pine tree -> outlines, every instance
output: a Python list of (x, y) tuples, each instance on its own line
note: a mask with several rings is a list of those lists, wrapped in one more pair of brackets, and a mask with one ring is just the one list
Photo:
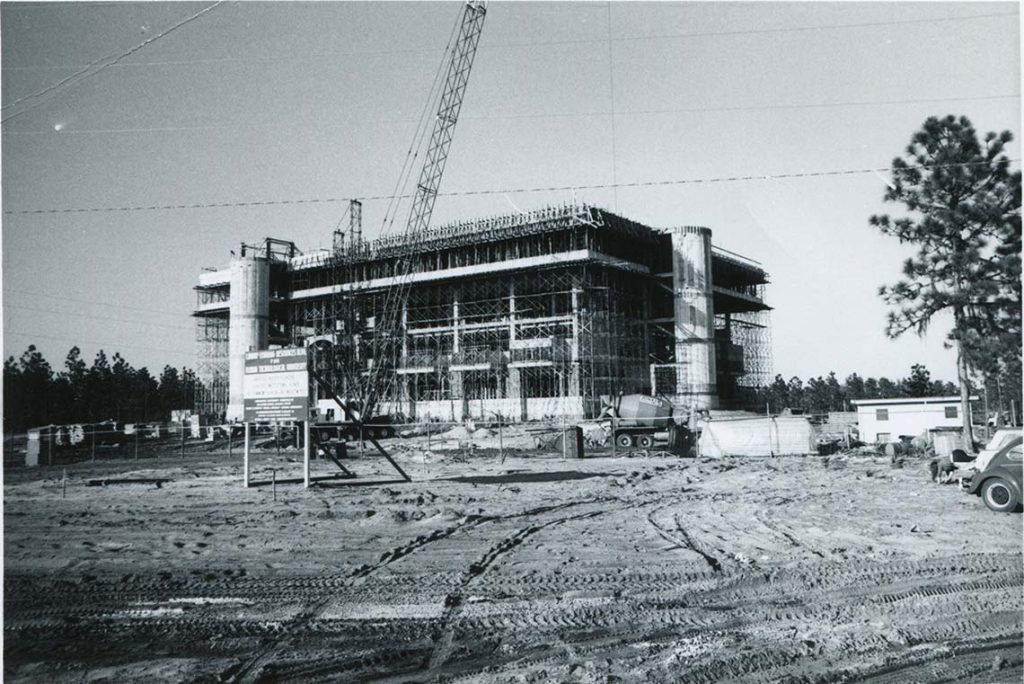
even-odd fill
[(902, 381), (902, 390), (904, 394), (910, 397), (926, 397), (931, 395), (932, 384), (930, 377), (930, 371), (922, 364), (913, 364), (911, 368), (911, 375)]
[(71, 404), (68, 413), (72, 416), (71, 420), (85, 420), (90, 419), (88, 403), (88, 372), (87, 365), (81, 357), (81, 350), (77, 345), (69, 350), (65, 360), (65, 370), (63, 375), (68, 385)]
[(887, 333), (893, 339), (911, 330), (923, 336), (936, 313), (952, 312), (955, 325), (947, 336), (948, 344), (956, 345), (965, 446), (970, 448), (972, 441), (969, 400), (970, 367), (981, 369), (981, 360), (991, 355), (1020, 357), (1020, 172), (1010, 173), (1010, 159), (1002, 152), (1013, 135), (1008, 131), (987, 134), (982, 143), (968, 118), (948, 116), (942, 119), (930, 117), (913, 137), (904, 157), (893, 159), (891, 184), (883, 199), (905, 205), (906, 214), (896, 219), (886, 215), (871, 216), (870, 223), (886, 234), (917, 247), (919, 252), (903, 264), (903, 280), (878, 290), (885, 301), (896, 308), (889, 313)]

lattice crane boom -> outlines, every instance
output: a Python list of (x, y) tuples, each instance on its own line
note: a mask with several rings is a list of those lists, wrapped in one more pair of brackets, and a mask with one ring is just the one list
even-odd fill
[[(451, 50), (435, 120), (404, 233), (411, 251), (416, 248), (416, 238), (428, 229), (464, 97), (486, 14), (486, 3), (481, 0), (471, 0), (465, 4), (460, 20), (457, 38)], [(374, 330), (373, 355), (373, 366), (368, 375), (363, 394), (363, 416), (370, 416), (383, 396), (387, 395), (395, 380), (395, 363), (400, 353), (403, 330), (402, 313), (407, 298), (412, 266), (410, 258), (399, 258), (396, 263), (395, 284), (388, 290), (381, 313)]]
[(455, 128), (464, 98), (469, 76), (477, 49), (486, 12), (485, 3), (473, 0), (465, 5), (457, 39), (453, 48), (444, 83), (444, 89), (439, 104), (435, 122), (406, 227), (407, 234), (415, 234), (428, 228), (438, 190), (449, 152)]

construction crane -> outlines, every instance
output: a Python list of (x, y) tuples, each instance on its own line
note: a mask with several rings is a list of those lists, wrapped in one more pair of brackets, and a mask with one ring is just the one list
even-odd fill
[[(414, 268), (412, 256), (419, 238), (428, 229), (478, 45), (486, 12), (486, 1), (471, 0), (464, 5), (450, 49), (433, 127), (403, 234), (407, 253), (396, 258), (396, 269), (372, 328), (364, 331), (373, 335), (368, 349), (371, 365), (367, 373), (361, 373), (359, 361), (351, 352), (357, 346), (340, 345), (341, 338), (354, 331), (350, 302), (354, 293), (343, 294), (337, 288), (330, 304), (336, 326), (347, 328), (334, 336), (335, 343), (330, 351), (333, 373), (313, 373), (317, 384), (338, 403), (347, 419), (363, 434), (361, 423), (373, 416), (381, 400), (393, 389), (404, 330), (403, 313), (405, 309)], [(353, 253), (360, 251), (361, 205), (355, 200), (351, 207), (350, 245)], [(336, 246), (334, 257), (335, 285), (349, 278), (341, 278), (345, 262)], [(371, 439), (375, 446), (405, 479), (410, 479), (376, 441)], [(357, 415), (352, 409), (350, 399), (355, 399), (360, 408)], [(337, 236), (336, 242), (343, 245), (343, 238)], [(437, 91), (432, 87), (430, 101)], [(315, 364), (325, 371), (323, 364)]]
[(387, 291), (381, 313), (375, 322), (372, 349), (373, 365), (368, 376), (362, 401), (363, 416), (369, 416), (373, 413), (382, 397), (386, 396), (395, 382), (395, 367), (400, 351), (403, 332), (401, 317), (407, 300), (413, 267), (411, 257), (418, 238), (428, 229), (439, 187), (444, 171), (486, 14), (486, 2), (472, 0), (464, 6), (459, 25), (457, 37), (451, 51), (431, 136), (404, 231), (409, 250), (408, 255), (397, 259), (393, 284)]

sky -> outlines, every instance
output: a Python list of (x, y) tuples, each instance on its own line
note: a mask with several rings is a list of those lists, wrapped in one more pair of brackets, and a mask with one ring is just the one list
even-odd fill
[[(886, 172), (780, 178), (799, 173), (888, 168), (928, 116), (968, 115), (979, 132), (1009, 130), (1020, 138), (1020, 20), (1018, 3), (839, 2), (565, 3), (491, 2), (440, 192), (498, 191), (438, 199), (432, 224), (581, 200), (652, 226), (706, 225), (716, 245), (759, 261), (769, 273), (774, 373), (805, 378), (828, 374), (904, 378), (914, 363), (925, 363), (934, 378), (955, 379), (955, 353), (942, 345), (951, 320), (938, 318), (925, 336), (888, 340), (878, 286), (895, 282), (911, 249), (868, 225), (871, 214), (900, 212), (883, 201)], [(232, 248), (270, 236), (290, 240), (306, 251), (328, 246), (350, 199), (391, 195), (460, 6), (456, 3), (109, 3), (1, 3), (3, 354), (17, 356), (34, 343), (56, 368), (75, 344), (89, 362), (101, 348), (157, 373), (165, 365), (195, 367), (194, 287), (202, 267), (225, 266)], [(387, 201), (363, 200), (364, 233), (371, 238), (381, 230)], [(306, 203), (144, 210), (138, 207), (316, 199)], [(1019, 161), (1019, 140), (1007, 152)], [(551, 186), (577, 189), (521, 192)]]

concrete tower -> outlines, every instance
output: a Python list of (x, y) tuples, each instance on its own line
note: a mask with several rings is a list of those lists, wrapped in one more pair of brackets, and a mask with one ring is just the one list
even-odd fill
[(717, 402), (712, 275), (711, 230), (704, 227), (685, 226), (672, 229), (671, 233), (675, 322), (675, 358), (677, 366), (677, 381), (675, 403), (696, 409), (717, 407)]
[(242, 419), (244, 410), (243, 385), (246, 352), (265, 349), (267, 345), (269, 313), (269, 262), (266, 258), (249, 254), (232, 260), (230, 268), (229, 337), (229, 404), (227, 410), (227, 420)]

